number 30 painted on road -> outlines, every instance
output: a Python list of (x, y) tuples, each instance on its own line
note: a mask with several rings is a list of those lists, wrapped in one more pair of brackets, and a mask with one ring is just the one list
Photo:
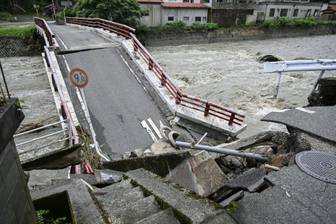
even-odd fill
[(88, 76), (85, 71), (79, 68), (74, 68), (70, 71), (69, 75), (69, 79), (72, 84), (79, 88), (83, 88), (87, 86), (88, 82)]

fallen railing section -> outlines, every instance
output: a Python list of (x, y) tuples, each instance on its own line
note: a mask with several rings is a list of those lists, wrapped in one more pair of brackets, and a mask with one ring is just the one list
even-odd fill
[(134, 53), (141, 57), (147, 65), (149, 70), (153, 72), (158, 80), (160, 81), (162, 87), (165, 87), (168, 92), (174, 99), (176, 105), (179, 105), (189, 109), (203, 113), (204, 117), (213, 117), (222, 120), (226, 121), (229, 126), (233, 126), (234, 125), (238, 126), (245, 127), (244, 120), (245, 116), (216, 104), (209, 102), (193, 96), (191, 96), (185, 93), (173, 83), (169, 76), (155, 60), (137, 38), (134, 33), (135, 30), (127, 26), (111, 21), (94, 18), (82, 18), (66, 17), (66, 23), (79, 25), (103, 29), (109, 31), (132, 41)]

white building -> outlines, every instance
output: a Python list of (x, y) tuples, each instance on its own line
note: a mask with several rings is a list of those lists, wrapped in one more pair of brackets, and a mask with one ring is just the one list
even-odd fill
[(211, 0), (148, 0), (138, 0), (140, 6), (144, 13), (140, 20), (141, 24), (148, 26), (155, 26), (164, 25), (170, 23), (182, 21), (187, 25), (191, 25), (196, 22), (202, 23), (206, 23), (208, 20), (208, 10), (211, 5)]
[(260, 22), (274, 19), (280, 17), (286, 17), (291, 19), (298, 18), (315, 17), (319, 17), (322, 15), (322, 11), (326, 9), (328, 4), (320, 2), (310, 2), (310, 0), (257, 0), (255, 8), (253, 15), (248, 17), (248, 23), (255, 22)]

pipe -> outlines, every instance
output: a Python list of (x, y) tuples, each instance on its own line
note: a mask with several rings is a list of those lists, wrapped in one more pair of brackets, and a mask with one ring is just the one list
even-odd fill
[(17, 133), (19, 134), (14, 135), (14, 138), (24, 135), (38, 131), (45, 129), (49, 127), (55, 126), (55, 125), (63, 123), (67, 121), (68, 120), (63, 120), (53, 123), (37, 128), (29, 130), (25, 132)]
[(242, 152), (235, 150), (222, 148), (204, 145), (198, 144), (193, 145), (192, 143), (177, 141), (175, 142), (176, 146), (178, 146), (184, 148), (189, 148), (199, 150), (204, 150), (210, 152), (218, 153), (223, 154), (230, 155), (247, 158), (252, 158), (257, 160), (261, 162), (268, 162), (269, 160), (270, 159), (259, 154)]

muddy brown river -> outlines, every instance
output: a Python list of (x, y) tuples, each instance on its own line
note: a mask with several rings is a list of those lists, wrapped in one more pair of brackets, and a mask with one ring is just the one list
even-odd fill
[[(153, 47), (148, 48), (153, 55), (166, 70), (180, 87), (188, 93), (216, 102), (244, 113), (247, 117), (246, 122), (248, 125), (248, 129), (239, 136), (242, 137), (251, 135), (261, 131), (283, 129), (282, 126), (259, 121), (263, 116), (272, 111), (280, 110), (286, 108), (293, 108), (306, 105), (308, 96), (318, 76), (318, 72), (290, 73), (285, 73), (281, 82), (280, 93), (277, 100), (272, 98), (275, 88), (276, 74), (268, 74), (263, 72), (263, 65), (257, 61), (257, 58), (264, 55), (271, 54), (286, 60), (305, 59), (336, 59), (336, 35), (261, 40), (216, 43), (210, 44), (189, 45), (175, 46)], [(335, 76), (336, 73), (326, 72), (326, 76)]]

